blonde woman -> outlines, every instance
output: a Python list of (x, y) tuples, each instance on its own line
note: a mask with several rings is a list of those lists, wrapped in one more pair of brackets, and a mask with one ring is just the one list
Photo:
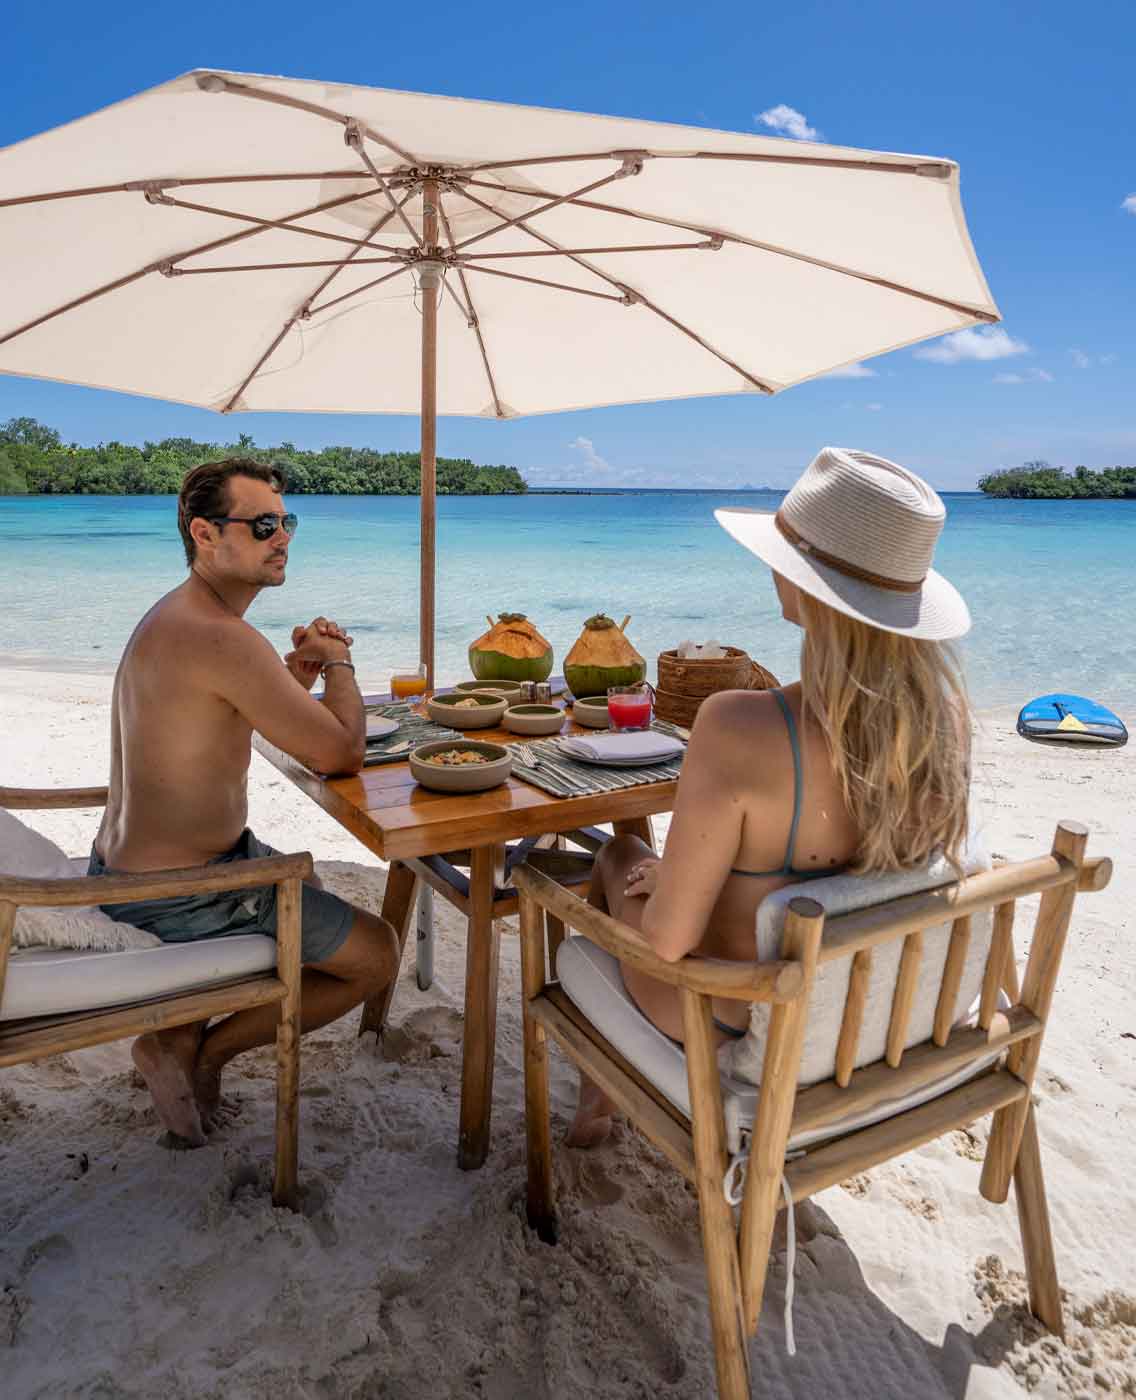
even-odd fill
[[(751, 960), (757, 907), (773, 889), (845, 870), (870, 873), (917, 865), (938, 849), (957, 860), (966, 837), (969, 748), (968, 704), (956, 659), (944, 643), (967, 632), (971, 620), (962, 597), (930, 564), (946, 511), (938, 495), (915, 474), (887, 460), (857, 451), (827, 448), (818, 455), (775, 513), (720, 509), (715, 518), (736, 540), (770, 567), (785, 620), (803, 628), (800, 681), (775, 691), (718, 693), (701, 706), (685, 760), (663, 858), (634, 837), (616, 837), (597, 858), (590, 902), (642, 931), (660, 957), (671, 962), (687, 956)], [(640, 1010), (667, 1036), (682, 1041), (682, 1015), (675, 989), (625, 965), (623, 983)], [(588, 1147), (608, 1135), (612, 1104), (586, 1079), (568, 1143)], [(734, 1001), (714, 1005), (719, 1044), (744, 1035), (749, 1007)]]

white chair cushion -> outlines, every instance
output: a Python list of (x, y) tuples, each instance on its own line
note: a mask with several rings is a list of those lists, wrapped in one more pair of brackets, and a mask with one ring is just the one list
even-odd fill
[[(625, 989), (618, 960), (582, 936), (575, 935), (562, 942), (557, 958), (557, 972), (564, 992), (602, 1035), (685, 1116), (690, 1116), (690, 1100), (684, 1049), (666, 1036), (641, 1013)], [(883, 1120), (957, 1087), (996, 1060), (996, 1053), (977, 1064), (934, 1081), (909, 1094), (899, 1096), (825, 1128), (791, 1137), (788, 1147), (791, 1152)], [(744, 1137), (752, 1128), (758, 1104), (758, 1089), (724, 1071), (721, 1080), (728, 1151), (740, 1152)], [(730, 1047), (720, 1050), (720, 1063)]]
[(16, 951), (10, 957), (0, 1010), (0, 1022), (129, 1004), (203, 987), (276, 967), (276, 942), (263, 934), (223, 936), (186, 943), (158, 943), (158, 947), (110, 952), (40, 948)]
[[(780, 957), (782, 929), (790, 900), (800, 895), (817, 901), (830, 917), (883, 904), (890, 900), (952, 884), (958, 876), (941, 856), (916, 869), (868, 876), (843, 874), (779, 889), (763, 899), (756, 917), (756, 960), (773, 961)], [(851, 957), (819, 965), (813, 984), (798, 1082), (808, 1085), (832, 1078), (835, 1072), (835, 1055), (851, 971)], [(875, 948), (855, 1068), (873, 1063), (884, 1057), (894, 987), (903, 946), (901, 938)], [(950, 937), (950, 922), (924, 930), (922, 960), (904, 1048), (909, 1048), (930, 1038)], [(755, 1003), (751, 1008), (749, 1031), (725, 1054), (725, 1067), (740, 1080), (760, 1083), (770, 1011), (768, 1003)], [(979, 995), (993, 928), (991, 911), (972, 918), (970, 938), (956, 1005), (966, 1011)], [(963, 858), (963, 869), (969, 875), (989, 867), (988, 855), (976, 847)]]
[[(111, 920), (99, 907), (22, 907), (18, 910), (13, 933), (13, 945), (17, 948), (39, 947), (106, 951), (153, 948), (162, 945), (156, 936), (127, 924)], [(69, 859), (59, 847), (0, 807), (0, 872), (27, 878), (72, 878), (86, 874), (86, 860)]]
[[(690, 1099), (684, 1050), (644, 1017), (625, 989), (618, 960), (580, 935), (564, 940), (557, 957), (557, 974), (564, 992), (609, 1042), (680, 1111), (689, 1117)], [(924, 869), (885, 876), (836, 876), (778, 890), (766, 898), (758, 910), (757, 936), (762, 961), (779, 957), (780, 933), (789, 899), (801, 895), (814, 899), (833, 915), (948, 883), (956, 877), (945, 862), (934, 862)], [(743, 1039), (723, 1046), (719, 1053), (728, 1148), (733, 1154), (741, 1150), (743, 1136), (753, 1127), (770, 1007), (759, 1003), (752, 1008), (751, 1027)], [(799, 1082), (802, 1086), (833, 1077), (835, 1050), (850, 970), (850, 959), (824, 965), (815, 980)], [(876, 949), (857, 1066), (882, 1059), (901, 943)], [(996, 1055), (826, 1128), (791, 1138), (789, 1148), (795, 1150), (882, 1120), (948, 1091), (994, 1062)], [(929, 1039), (950, 926), (941, 929), (924, 933), (924, 951), (908, 1046)], [(970, 945), (958, 1004), (969, 1009), (960, 1024), (973, 1018), (993, 921), (988, 917), (973, 919)], [(986, 867), (988, 861), (978, 852), (963, 864), (968, 873)]]

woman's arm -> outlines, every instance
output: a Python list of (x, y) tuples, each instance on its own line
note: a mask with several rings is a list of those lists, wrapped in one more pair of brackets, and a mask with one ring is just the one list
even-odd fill
[(700, 943), (739, 847), (745, 810), (744, 796), (749, 783), (748, 767), (753, 761), (752, 747), (744, 742), (746, 732), (753, 736), (753, 697), (747, 693), (727, 692), (707, 698), (699, 711), (683, 766), (663, 859), (655, 869), (654, 889), (644, 907), (641, 929), (657, 954), (666, 961), (678, 961)]

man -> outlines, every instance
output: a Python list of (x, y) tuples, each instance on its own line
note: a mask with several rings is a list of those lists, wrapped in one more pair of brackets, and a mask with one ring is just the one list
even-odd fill
[[(187, 474), (180, 493), (178, 521), (190, 572), (187, 581), (160, 599), (138, 624), (123, 653), (113, 690), (111, 770), (107, 808), (92, 850), (89, 873), (138, 872), (238, 861), (274, 853), (247, 830), (247, 781), (253, 729), (317, 772), (350, 772), (361, 767), (365, 746), (365, 716), (350, 657), (351, 638), (325, 617), (292, 631), (292, 651), (282, 659), (243, 615), (262, 588), (282, 585), (296, 517), (284, 511), (282, 474), (275, 468), (239, 458), (201, 464)], [(268, 1006), (245, 1010), (209, 1025), (200, 1023), (141, 1036), (131, 1050), (165, 1126), (192, 1145), (200, 1146), (219, 1109), (221, 1068), (236, 1055), (275, 1038), (278, 1010)], [(390, 923), (341, 901), (313, 880), (302, 893), (302, 1029), (321, 1027), (377, 993), (397, 975), (399, 948)], [(174, 942), (253, 932), (276, 934), (276, 889), (103, 906), (107, 913)], [(325, 681), (322, 702), (308, 694), (318, 675)]]

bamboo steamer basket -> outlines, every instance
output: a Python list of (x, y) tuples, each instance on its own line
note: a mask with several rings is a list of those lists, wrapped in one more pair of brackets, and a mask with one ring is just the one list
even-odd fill
[(664, 651), (658, 655), (658, 684), (656, 688), (655, 713), (662, 720), (689, 727), (693, 722), (702, 703), (709, 695), (726, 690), (757, 690), (775, 687), (780, 683), (772, 673), (752, 660), (745, 651), (734, 647), (724, 647), (725, 656), (717, 659), (679, 658), (675, 649)]

